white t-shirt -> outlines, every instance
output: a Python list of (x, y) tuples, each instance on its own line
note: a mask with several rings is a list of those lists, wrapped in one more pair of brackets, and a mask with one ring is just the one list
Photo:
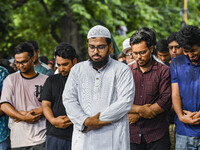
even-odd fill
[[(47, 77), (48, 76), (44, 75), (38, 73), (35, 77), (28, 79), (29, 78), (25, 78), (19, 73), (21, 72), (17, 72), (10, 75), (4, 80), (2, 93), (0, 103), (5, 103), (5, 102), (9, 103), (17, 110), (29, 111), (40, 107), (41, 106), (41, 102), (39, 102), (40, 93), (43, 85)], [(46, 138), (46, 119), (43, 117), (35, 123), (33, 124), (28, 123), (21, 121), (17, 123), (13, 121), (11, 125), (11, 133), (10, 137), (11, 141), (11, 148), (23, 147), (36, 145), (45, 142)]]

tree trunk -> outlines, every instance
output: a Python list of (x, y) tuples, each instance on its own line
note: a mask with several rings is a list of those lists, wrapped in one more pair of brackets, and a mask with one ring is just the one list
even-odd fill
[(73, 17), (73, 14), (72, 14), (70, 9), (68, 7), (67, 10), (67, 15), (64, 16), (61, 20), (62, 20), (60, 32), (61, 37), (61, 41), (66, 42), (72, 45), (75, 49), (77, 53), (79, 60), (80, 61), (81, 61), (85, 60), (87, 55), (87, 51), (85, 47), (86, 43), (83, 42), (87, 40), (84, 40), (83, 34), (82, 36), (79, 32), (80, 30), (80, 25), (78, 25), (72, 17)]

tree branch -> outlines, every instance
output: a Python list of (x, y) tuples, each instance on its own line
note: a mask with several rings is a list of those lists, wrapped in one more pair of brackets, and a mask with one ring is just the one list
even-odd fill
[[(51, 26), (51, 34), (54, 39), (59, 43), (61, 42), (61, 40), (57, 34), (56, 31), (56, 26), (54, 22), (52, 22), (50, 26)], [(46, 12), (47, 16), (50, 17), (50, 13), (48, 9), (48, 8), (43, 0), (39, 0), (39, 1), (43, 7), (45, 12)]]
[(46, 5), (43, 0), (39, 0), (39, 1), (43, 7), (47, 15), (50, 16), (49, 10), (48, 9)]
[(13, 7), (13, 9), (15, 9), (22, 6), (29, 1), (27, 0), (17, 0), (19, 1), (15, 1), (17, 2), (12, 5)]

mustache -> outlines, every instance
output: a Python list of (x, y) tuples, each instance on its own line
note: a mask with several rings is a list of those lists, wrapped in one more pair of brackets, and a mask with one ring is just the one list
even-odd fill
[(97, 56), (102, 57), (98, 54), (94, 54), (93, 56), (92, 54), (92, 57)]

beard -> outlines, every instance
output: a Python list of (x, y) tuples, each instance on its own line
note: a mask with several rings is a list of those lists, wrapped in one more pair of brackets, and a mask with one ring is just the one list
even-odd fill
[[(109, 50), (108, 50), (105, 57), (100, 61), (97, 62), (92, 60), (92, 59), (88, 54), (89, 60), (92, 64), (93, 68), (98, 69), (99, 69), (107, 64), (109, 59)], [(100, 56), (101, 57), (100, 55), (96, 54), (92, 56), (92, 57), (96, 55), (96, 56)]]

